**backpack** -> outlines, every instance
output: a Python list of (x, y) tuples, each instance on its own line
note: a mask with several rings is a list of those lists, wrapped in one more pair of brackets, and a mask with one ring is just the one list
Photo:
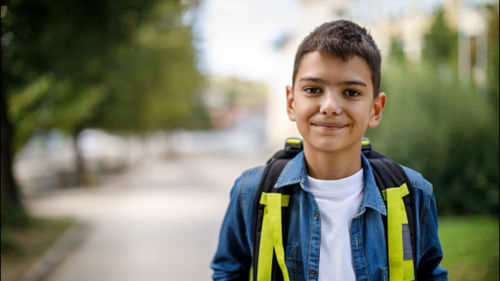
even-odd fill
[[(284, 255), (288, 226), (288, 206), (291, 196), (301, 187), (297, 184), (276, 189), (274, 186), (286, 164), (303, 149), (302, 140), (297, 138), (288, 138), (285, 143), (285, 148), (277, 152), (267, 161), (255, 200), (252, 225), (253, 229), (253, 250), (252, 263), (250, 271), (250, 280), (255, 281), (289, 281)], [(415, 204), (412, 187), (406, 175), (401, 166), (380, 153), (371, 149), (371, 143), (367, 138), (363, 138), (362, 144), (362, 152), (368, 159), (372, 168), (376, 183), (386, 203), (388, 217), (382, 216), (386, 231), (386, 238), (388, 249), (389, 280), (415, 280), (416, 257), (415, 210)]]

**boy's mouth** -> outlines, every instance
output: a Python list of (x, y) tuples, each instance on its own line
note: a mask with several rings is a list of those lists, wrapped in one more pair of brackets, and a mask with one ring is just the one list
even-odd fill
[(329, 122), (313, 122), (311, 123), (313, 127), (316, 127), (320, 129), (333, 131), (342, 129), (346, 127), (347, 127), (347, 125), (343, 123)]

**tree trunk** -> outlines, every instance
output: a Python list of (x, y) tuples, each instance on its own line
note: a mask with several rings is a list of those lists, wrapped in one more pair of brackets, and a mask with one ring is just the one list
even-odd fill
[(73, 146), (75, 158), (75, 165), (76, 169), (75, 172), (77, 184), (80, 186), (94, 186), (94, 180), (91, 172), (83, 156), (81, 149), (78, 145), (78, 137), (83, 129), (77, 128), (72, 132), (72, 136)]
[(1, 208), (2, 226), (7, 220), (7, 222), (24, 213), (24, 209), (21, 200), (19, 189), (13, 174), (13, 146), (12, 142), (13, 138), (13, 127), (9, 119), (7, 110), (8, 106), (7, 104), (8, 100), (5, 89), (2, 85), (2, 91), (0, 99), (1, 113), (1, 152), (0, 156), (1, 160), (1, 173), (0, 177), (1, 181)]

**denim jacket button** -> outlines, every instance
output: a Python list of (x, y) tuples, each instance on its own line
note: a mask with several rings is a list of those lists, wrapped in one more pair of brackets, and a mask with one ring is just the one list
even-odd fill
[(314, 218), (316, 221), (317, 219), (318, 221), (319, 215), (318, 213), (314, 213)]
[(309, 273), (311, 276), (315, 276), (317, 273), (317, 271), (313, 269), (309, 271)]

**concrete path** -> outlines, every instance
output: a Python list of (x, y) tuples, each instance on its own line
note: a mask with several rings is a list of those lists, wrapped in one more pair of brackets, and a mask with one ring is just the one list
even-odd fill
[(29, 199), (27, 203), (32, 213), (40, 215), (55, 216), (76, 216), (90, 225), (89, 234), (79, 247), (57, 267), (50, 274), (46, 281), (78, 281), (82, 280), (111, 281), (182, 280), (210, 280), (211, 272), (209, 264), (216, 248), (219, 228), (229, 199), (229, 191), (234, 181), (242, 170), (264, 163), (267, 156), (241, 157), (195, 157), (181, 158), (165, 162), (155, 161), (145, 162), (123, 175), (106, 181), (102, 187), (67, 190), (42, 197)]

